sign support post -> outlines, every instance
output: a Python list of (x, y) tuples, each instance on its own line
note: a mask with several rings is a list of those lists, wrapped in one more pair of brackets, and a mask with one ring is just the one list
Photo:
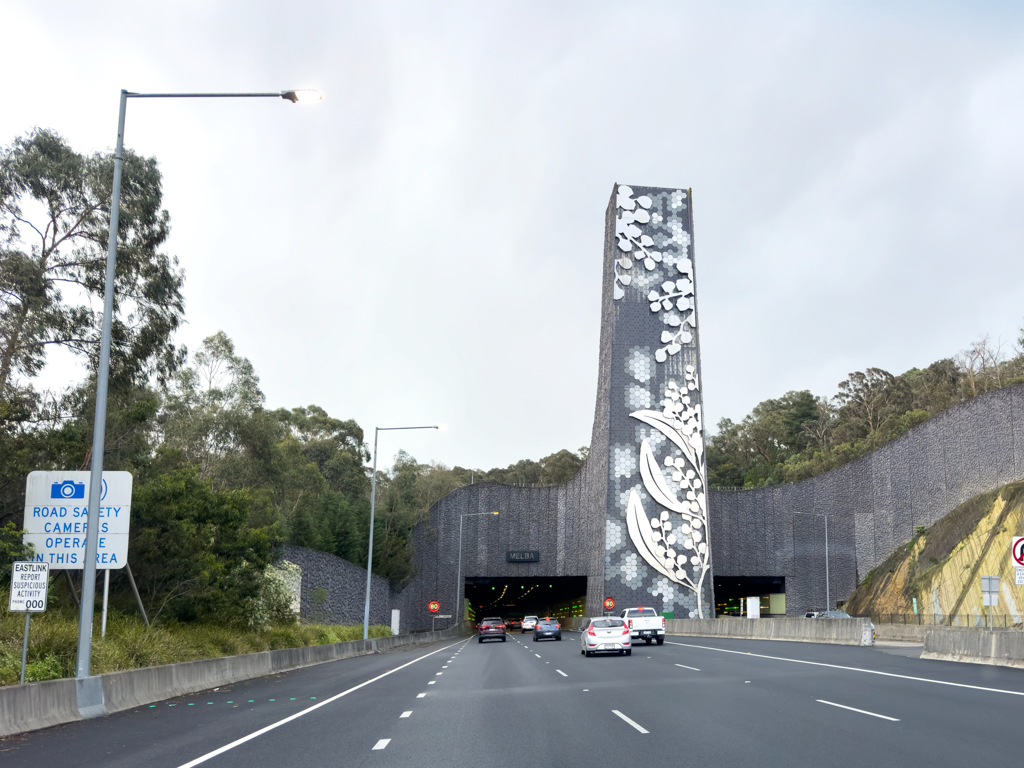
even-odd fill
[(25, 684), (25, 674), (27, 659), (27, 653), (30, 624), (30, 619), (31, 613), (26, 611), (25, 616), (25, 620), (23, 644), (23, 649), (21, 661), (21, 668), (19, 684)]
[[(1016, 536), (1012, 538), (1011, 551), (1011, 557), (1015, 566), (1015, 579), (1016, 585), (1022, 585), (1022, 615), (1024, 615), (1024, 536)], [(1024, 631), (1024, 624), (1022, 624), (1022, 631)]]

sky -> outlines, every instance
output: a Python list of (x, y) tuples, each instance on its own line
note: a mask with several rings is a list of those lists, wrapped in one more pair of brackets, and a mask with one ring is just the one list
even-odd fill
[[(187, 324), (177, 338), (191, 349), (222, 329), (257, 369), (269, 408), (321, 405), (334, 417), (356, 419), (373, 441), (372, 427), (445, 424), (446, 431), (382, 432), (381, 463), (403, 448), (419, 460), (486, 469), (588, 444), (596, 390), (604, 210), (615, 183), (692, 189), (706, 423), (741, 419), (755, 404), (797, 388), (830, 397), (849, 372), (876, 365), (897, 374), (955, 354), (986, 333), (1012, 347), (1024, 318), (1024, 4), (988, 2), (436, 2), (61, 2), (0, 0), (9, 93), (0, 107), (0, 146), (36, 127), (56, 129), (80, 152), (110, 151), (115, 144), (118, 92), (218, 92), (318, 88), (322, 102), (296, 105), (278, 99), (129, 101), (125, 145), (160, 162), (172, 232), (166, 248), (184, 267)], [(83, 374), (73, 360), (54, 354), (43, 381), (52, 387), (70, 384)]]

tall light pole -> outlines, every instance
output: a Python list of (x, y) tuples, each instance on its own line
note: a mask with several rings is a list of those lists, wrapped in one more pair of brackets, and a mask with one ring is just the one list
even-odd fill
[(791, 512), (791, 514), (797, 515), (820, 516), (824, 518), (825, 526), (825, 571), (826, 593), (826, 612), (831, 610), (830, 591), (829, 566), (828, 533), (828, 515), (823, 513), (811, 513)]
[(153, 93), (147, 94), (121, 91), (116, 145), (106, 265), (104, 304), (97, 382), (89, 493), (85, 559), (84, 564), (77, 652), (76, 679), (83, 680), (90, 677), (91, 647), (95, 594), (96, 560), (98, 546), (99, 514), (103, 461), (114, 289), (123, 153), (123, 144), (127, 99), (134, 98), (281, 98), (294, 102), (320, 100), (320, 94), (311, 88), (267, 93)]
[(375, 510), (375, 495), (378, 436), (380, 431), (432, 429), (442, 430), (444, 425), (432, 425), (428, 426), (394, 427), (375, 427), (375, 433), (373, 455), (373, 471), (371, 485), (371, 511), (369, 535), (369, 546), (364, 610), (363, 633), (363, 640), (368, 639), (368, 634), (373, 551), (373, 541)]
[(468, 513), (460, 516), (459, 539), (459, 549), (457, 573), (455, 591), (454, 620), (453, 624), (457, 625), (459, 621), (461, 585), (461, 570), (462, 542), (463, 524), (464, 518), (468, 516), (491, 515), (499, 515), (498, 511), (492, 512)]

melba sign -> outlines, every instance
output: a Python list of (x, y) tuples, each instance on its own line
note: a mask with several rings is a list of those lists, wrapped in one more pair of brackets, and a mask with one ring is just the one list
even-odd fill
[(539, 551), (531, 551), (507, 551), (506, 560), (508, 562), (539, 562)]

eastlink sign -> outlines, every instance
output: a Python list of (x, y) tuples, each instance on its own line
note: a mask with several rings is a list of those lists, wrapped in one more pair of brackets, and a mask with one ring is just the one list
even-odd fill
[[(83, 569), (88, 519), (88, 492), (90, 472), (49, 472), (37, 471), (28, 474), (24, 523), (24, 542), (33, 546), (35, 560), (56, 568)], [(103, 472), (99, 516), (98, 545), (96, 565), (97, 569), (120, 569), (127, 563), (130, 511), (133, 477), (128, 471)]]

